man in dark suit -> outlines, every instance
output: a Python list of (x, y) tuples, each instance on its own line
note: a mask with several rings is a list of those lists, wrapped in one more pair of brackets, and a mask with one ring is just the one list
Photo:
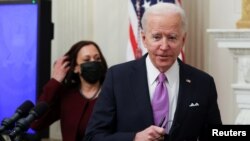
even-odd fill
[[(99, 98), (96, 104), (86, 132), (86, 141), (156, 141), (160, 140), (183, 141), (185, 140), (190, 141), (204, 140), (205, 129), (211, 125), (218, 124), (222, 124), (220, 113), (217, 102), (217, 96), (216, 87), (213, 78), (208, 74), (195, 68), (183, 63), (181, 60), (177, 59), (186, 39), (186, 21), (183, 9), (173, 4), (167, 3), (161, 3), (150, 7), (145, 12), (142, 18), (142, 37), (144, 45), (149, 52), (140, 59), (113, 66), (109, 69)], [(168, 107), (166, 114), (167, 120), (159, 124), (154, 120), (154, 110), (152, 102), (154, 95), (154, 90), (157, 84), (159, 73), (165, 74), (167, 80), (162, 84), (167, 87)]]

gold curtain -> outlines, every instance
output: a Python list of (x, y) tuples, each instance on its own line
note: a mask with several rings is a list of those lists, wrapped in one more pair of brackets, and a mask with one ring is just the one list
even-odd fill
[(207, 67), (208, 47), (206, 30), (208, 26), (208, 14), (209, 9), (208, 4), (209, 6), (209, 1), (193, 0), (186, 0), (184, 1), (183, 2), (183, 6), (186, 12), (186, 14), (188, 21), (188, 28), (187, 39), (185, 47), (185, 59), (186, 63), (196, 67), (204, 71)]

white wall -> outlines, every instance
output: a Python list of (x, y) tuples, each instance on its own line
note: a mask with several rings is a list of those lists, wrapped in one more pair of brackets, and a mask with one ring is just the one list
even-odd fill
[(72, 45), (74, 43), (80, 40), (92, 40), (96, 42), (100, 47), (106, 58), (109, 66), (126, 61), (125, 60), (126, 54), (126, 50), (128, 38), (128, 1), (124, 0), (69, 0), (56, 0), (52, 2), (53, 21), (55, 24), (55, 38), (52, 45), (52, 61), (61, 55), (63, 55)]
[(92, 0), (94, 1), (93, 26), (93, 40), (97, 42), (102, 48), (102, 50), (107, 60), (108, 65), (110, 66), (114, 64), (120, 63), (125, 61), (126, 57), (126, 49), (128, 41), (128, 24), (129, 26), (128, 17), (128, 1), (126, 0)]
[[(218, 92), (218, 96), (219, 106), (221, 110), (222, 119), (224, 124), (233, 124), (235, 120), (238, 113), (238, 109), (235, 98), (236, 98), (231, 88), (231, 84), (235, 82), (235, 73), (234, 66), (236, 65), (231, 52), (227, 49), (218, 48), (216, 42), (212, 36), (209, 36), (209, 56), (208, 60), (209, 60), (208, 72), (214, 76)], [(236, 22), (240, 19), (241, 13), (241, 0), (210, 0), (209, 3), (209, 29), (219, 29), (217, 28), (225, 29), (232, 29), (236, 28)]]

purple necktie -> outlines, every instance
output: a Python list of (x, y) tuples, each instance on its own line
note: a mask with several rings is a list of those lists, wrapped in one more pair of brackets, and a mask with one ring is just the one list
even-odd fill
[(163, 122), (160, 120), (164, 119), (164, 124), (166, 120), (167, 121), (168, 121), (169, 105), (168, 91), (165, 83), (166, 79), (167, 79), (164, 73), (160, 73), (158, 77), (158, 81), (153, 97), (152, 101), (152, 105), (154, 117), (155, 125), (159, 126), (160, 122)]

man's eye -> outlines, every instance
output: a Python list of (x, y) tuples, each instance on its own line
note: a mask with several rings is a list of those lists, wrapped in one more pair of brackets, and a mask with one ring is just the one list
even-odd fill
[(153, 35), (153, 40), (155, 41), (159, 41), (161, 38), (161, 36), (159, 35)]
[(170, 41), (174, 41), (178, 39), (177, 38), (176, 36), (168, 36), (168, 40)]

